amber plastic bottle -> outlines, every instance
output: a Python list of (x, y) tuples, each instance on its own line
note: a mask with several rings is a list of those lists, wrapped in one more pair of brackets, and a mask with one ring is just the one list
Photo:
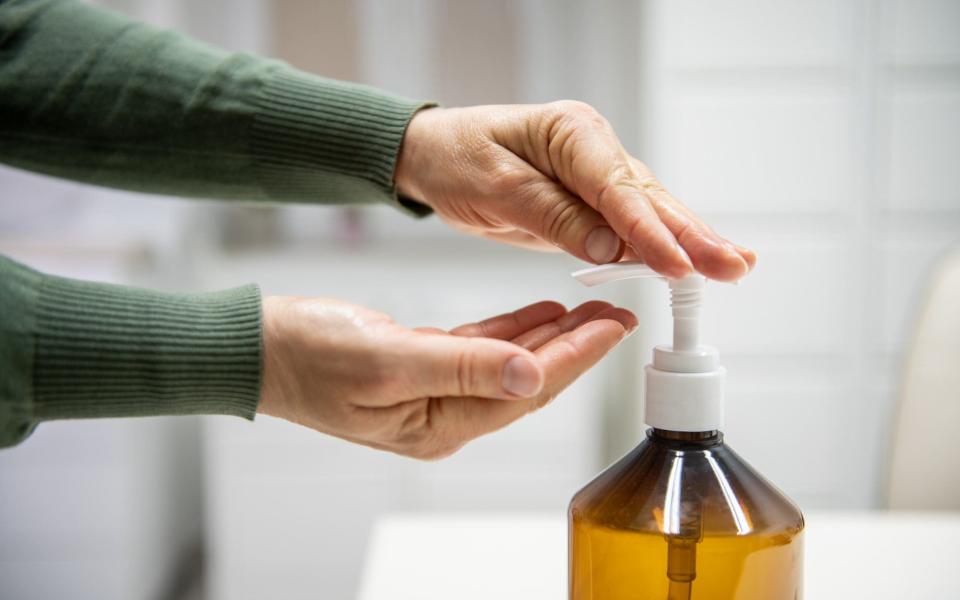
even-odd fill
[[(720, 365), (718, 349), (699, 343), (699, 320), (705, 282), (702, 276), (692, 275), (669, 281), (673, 319), (673, 344), (654, 347), (652, 363), (645, 367), (645, 421), (650, 427), (644, 441), (576, 494), (569, 507), (569, 588), (571, 600), (799, 600), (802, 596), (803, 535), (804, 521), (799, 509), (722, 441), (723, 393), (726, 370)], [(579, 271), (573, 275), (587, 286), (626, 278), (658, 276), (643, 264), (618, 263)]]
[(723, 435), (716, 431), (690, 433), (649, 429), (646, 440), (577, 493), (569, 507), (569, 583), (571, 600), (797, 600), (802, 598), (803, 516), (794, 504), (723, 443)]

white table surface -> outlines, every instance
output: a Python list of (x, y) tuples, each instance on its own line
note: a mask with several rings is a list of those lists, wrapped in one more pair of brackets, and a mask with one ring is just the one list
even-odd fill
[[(562, 515), (534, 514), (457, 514), (387, 515), (377, 522), (372, 532), (359, 600), (555, 600), (567, 598), (567, 543), (566, 520)], [(805, 599), (810, 600), (960, 600), (960, 513), (848, 512), (808, 512), (805, 540)]]

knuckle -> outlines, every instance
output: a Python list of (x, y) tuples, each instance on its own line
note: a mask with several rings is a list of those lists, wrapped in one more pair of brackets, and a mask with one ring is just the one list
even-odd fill
[(551, 243), (560, 244), (563, 240), (567, 239), (570, 233), (575, 230), (579, 222), (580, 210), (578, 203), (571, 201), (561, 201), (555, 203), (547, 211), (544, 216), (544, 230), (547, 238)]
[(667, 191), (657, 178), (651, 174), (641, 174), (634, 176), (639, 187), (652, 196), (658, 196), (662, 194), (667, 194)]
[(554, 119), (554, 123), (548, 135), (547, 152), (555, 172), (570, 172), (576, 161), (577, 149), (580, 142), (577, 135), (577, 127), (564, 118)]
[(592, 118), (602, 118), (599, 112), (591, 105), (582, 101), (569, 99), (565, 99), (550, 103), (553, 109), (562, 114), (575, 117)]
[(602, 207), (608, 203), (610, 194), (615, 193), (616, 189), (627, 187), (633, 187), (636, 185), (635, 174), (627, 162), (622, 162), (616, 164), (611, 167), (605, 179), (602, 187), (597, 191), (596, 198), (596, 206), (597, 210), (602, 212)]
[(612, 166), (608, 175), (608, 184), (618, 186), (633, 186), (637, 184), (636, 174), (627, 161), (620, 161)]
[(478, 364), (478, 354), (475, 347), (477, 341), (472, 338), (467, 338), (458, 353), (456, 359), (456, 380), (458, 392), (460, 396), (464, 396), (469, 395), (472, 390), (477, 390), (480, 382), (481, 373)]
[(586, 102), (575, 100), (562, 100), (554, 103), (554, 109), (557, 114), (558, 120), (566, 120), (571, 122), (576, 127), (584, 126), (605, 131), (612, 131), (612, 128), (608, 120), (601, 114), (599, 110)]

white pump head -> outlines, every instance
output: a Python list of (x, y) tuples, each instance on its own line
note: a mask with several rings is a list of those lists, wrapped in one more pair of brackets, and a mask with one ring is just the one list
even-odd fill
[[(654, 348), (652, 364), (645, 366), (645, 422), (654, 428), (674, 431), (708, 431), (721, 429), (723, 413), (723, 385), (726, 371), (719, 363), (718, 353), (715, 348), (699, 344), (699, 321), (705, 278), (697, 273), (680, 279), (669, 279), (673, 320), (673, 345)], [(581, 283), (590, 286), (624, 279), (662, 277), (642, 262), (622, 262), (584, 269), (571, 274)]]

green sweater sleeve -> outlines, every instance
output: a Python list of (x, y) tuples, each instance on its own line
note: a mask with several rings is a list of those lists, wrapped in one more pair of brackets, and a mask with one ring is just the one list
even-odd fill
[(117, 14), (71, 0), (0, 0), (0, 161), (20, 168), (90, 183), (138, 191), (193, 197), (327, 203), (389, 203), (419, 215), (428, 212), (422, 204), (398, 199), (392, 178), (403, 134), (412, 115), (427, 104), (396, 97), (368, 87), (312, 76), (274, 60), (222, 51), (170, 32), (135, 23)]
[[(24, 169), (90, 183), (150, 193), (239, 200), (329, 203), (388, 203), (419, 215), (429, 210), (397, 196), (392, 178), (403, 134), (412, 115), (425, 105), (362, 86), (312, 76), (279, 62), (248, 55), (228, 53), (73, 0), (0, 0), (0, 162)], [(260, 299), (254, 286), (210, 294), (171, 294), (43, 275), (0, 256), (0, 447), (18, 444), (40, 421), (67, 418), (203, 413), (253, 416), (259, 396), (260, 362)]]
[(74, 280), (39, 273), (0, 255), (0, 448), (20, 443), (40, 421), (75, 418), (198, 414), (225, 414), (253, 418), (259, 399), (261, 356), (261, 319), (259, 290), (253, 285), (209, 294), (172, 294), (123, 286)]

